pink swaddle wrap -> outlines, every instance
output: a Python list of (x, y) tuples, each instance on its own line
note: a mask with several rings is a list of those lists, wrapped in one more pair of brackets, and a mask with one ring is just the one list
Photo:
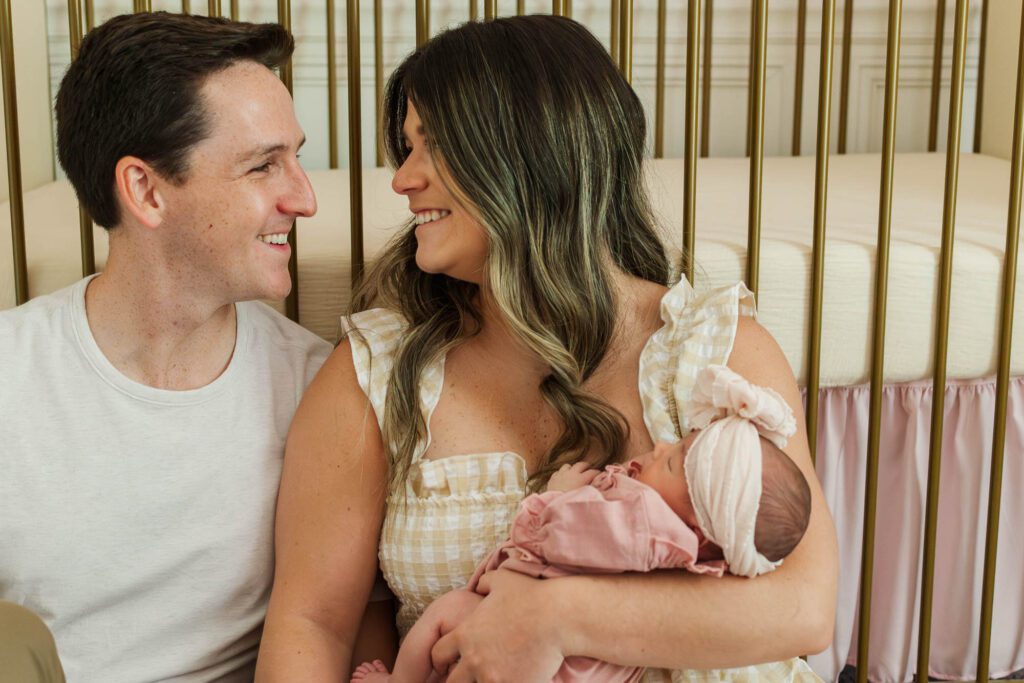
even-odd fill
[[(761, 463), (759, 433), (781, 447), (795, 431), (795, 419), (787, 404), (774, 390), (754, 386), (723, 365), (711, 365), (700, 372), (689, 400), (677, 400), (676, 405), (689, 405), (686, 416), (693, 427), (703, 430), (691, 445), (684, 468), (697, 517), (706, 536), (723, 549), (726, 561), (698, 562), (698, 537), (654, 489), (634, 479), (630, 467), (610, 465), (588, 485), (565, 492), (551, 491), (527, 496), (511, 524), (510, 538), (477, 568), (466, 589), (477, 592), (482, 575), (502, 567), (539, 578), (554, 578), (587, 573), (614, 573), (674, 568), (721, 576), (727, 562), (732, 573), (751, 576), (773, 569), (779, 563), (770, 563), (753, 547), (753, 532), (761, 490)], [(644, 667), (625, 667), (590, 658), (568, 657), (552, 682), (633, 683), (641, 678)]]
[[(659, 568), (685, 568), (693, 572), (721, 575), (725, 567), (721, 561), (697, 563), (698, 540), (696, 535), (653, 489), (630, 477), (628, 468), (612, 465), (596, 477), (592, 484), (566, 492), (554, 491), (530, 495), (523, 502), (512, 524), (510, 538), (479, 566), (467, 586), (467, 590), (476, 591), (481, 577), (487, 572), (500, 568), (511, 569), (534, 577), (553, 578), (586, 573), (618, 573), (628, 571), (648, 571)], [(568, 657), (564, 662), (552, 682), (632, 683), (642, 676), (644, 667), (625, 667), (586, 657)]]

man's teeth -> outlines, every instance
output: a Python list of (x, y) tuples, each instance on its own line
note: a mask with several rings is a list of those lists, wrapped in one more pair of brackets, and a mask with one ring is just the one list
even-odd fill
[(415, 214), (415, 224), (420, 225), (431, 222), (450, 215), (451, 212), (446, 210), (427, 210)]
[(276, 234), (262, 235), (257, 236), (259, 240), (265, 243), (281, 245), (287, 243), (287, 233), (280, 233)]

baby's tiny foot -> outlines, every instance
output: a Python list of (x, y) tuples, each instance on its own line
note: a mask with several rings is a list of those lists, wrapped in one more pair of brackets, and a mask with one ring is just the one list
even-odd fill
[(372, 662), (367, 662), (360, 665), (353, 673), (350, 683), (377, 683), (387, 681), (389, 677), (389, 672), (381, 660), (375, 660)]

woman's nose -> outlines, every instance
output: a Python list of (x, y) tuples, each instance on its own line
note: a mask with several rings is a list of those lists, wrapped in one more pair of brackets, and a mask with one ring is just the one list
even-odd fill
[(427, 183), (427, 177), (420, 164), (410, 156), (396, 171), (392, 181), (392, 188), (395, 193), (404, 195), (424, 189)]

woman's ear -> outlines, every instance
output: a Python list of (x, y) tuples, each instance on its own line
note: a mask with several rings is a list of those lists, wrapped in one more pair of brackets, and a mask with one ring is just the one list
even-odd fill
[(122, 209), (139, 223), (148, 228), (157, 228), (164, 219), (165, 204), (160, 190), (162, 179), (150, 165), (137, 157), (125, 156), (120, 159), (115, 168), (115, 189)]

